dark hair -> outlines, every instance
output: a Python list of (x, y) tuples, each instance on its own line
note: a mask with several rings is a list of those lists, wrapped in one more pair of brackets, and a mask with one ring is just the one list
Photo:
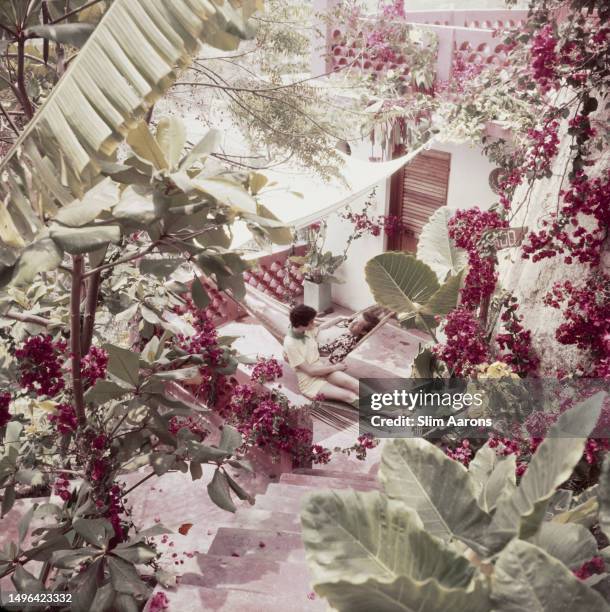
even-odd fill
[(372, 313), (372, 312), (365, 311), (361, 314), (368, 325), (369, 325), (371, 329), (379, 324), (380, 320), (378, 316)]
[(306, 326), (317, 316), (317, 312), (315, 309), (303, 304), (300, 304), (291, 309), (289, 316), (292, 327), (302, 327)]

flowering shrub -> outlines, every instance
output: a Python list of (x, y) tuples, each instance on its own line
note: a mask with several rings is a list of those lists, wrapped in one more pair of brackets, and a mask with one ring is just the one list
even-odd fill
[(264, 359), (266, 358), (260, 358), (254, 366), (251, 375), (251, 380), (260, 384), (263, 384), (267, 382), (272, 382), (283, 376), (283, 370), (281, 364), (274, 358)]
[(450, 458), (454, 460), (459, 462), (467, 468), (473, 457), (473, 453), (468, 439), (463, 439), (455, 448), (447, 447), (445, 449), (445, 454)]
[(509, 296), (504, 300), (504, 311), (501, 316), (505, 332), (497, 335), (495, 339), (500, 349), (506, 352), (500, 356), (500, 360), (511, 366), (513, 371), (523, 376), (534, 374), (538, 368), (540, 360), (535, 354), (531, 345), (531, 332), (522, 326), (523, 315), (517, 315), (518, 307), (517, 298)]
[(496, 211), (482, 211), (477, 207), (464, 210), (458, 210), (448, 223), (449, 236), (455, 243), (457, 247), (465, 249), (468, 253), (468, 273), (464, 281), (464, 285), (461, 291), (461, 307), (473, 309), (477, 307), (491, 296), (495, 288), (497, 280), (495, 249), (491, 237), (487, 237), (490, 230), (507, 227), (508, 223)]
[(573, 572), (575, 576), (581, 580), (586, 580), (594, 575), (605, 573), (606, 569), (605, 562), (601, 556), (596, 556), (584, 563), (577, 569)]
[(175, 416), (169, 422), (168, 431), (176, 436), (180, 430), (188, 430), (195, 438), (201, 442), (208, 436), (210, 432), (205, 426), (201, 419), (194, 416), (183, 417)]
[(531, 55), (532, 59), (531, 63), (532, 75), (534, 79), (538, 84), (544, 94), (552, 88), (557, 88), (559, 84), (556, 69), (558, 58), (556, 51), (557, 41), (554, 36), (552, 24), (549, 23), (538, 30), (534, 36), (531, 45)]
[(50, 335), (29, 336), (15, 352), (15, 356), (19, 361), (20, 385), (28, 391), (40, 396), (53, 396), (62, 391), (65, 385), (62, 370), (65, 358), (66, 343), (62, 340), (54, 341)]
[(471, 310), (464, 308), (457, 308), (447, 315), (444, 326), (444, 332), (447, 338), (445, 345), (438, 344), (433, 347), (433, 352), (438, 358), (443, 360), (456, 376), (467, 376), (475, 370), (476, 366), (489, 361), (489, 347), (484, 338), (480, 323)]
[(82, 358), (81, 371), (84, 383), (86, 388), (93, 386), (97, 380), (103, 379), (106, 377), (108, 361), (108, 353), (104, 349), (95, 346), (91, 346), (88, 353)]
[(70, 403), (62, 403), (57, 405), (56, 413), (49, 416), (49, 421), (55, 425), (60, 434), (65, 435), (75, 432), (77, 427), (77, 419), (74, 408)]
[(580, 363), (579, 368), (581, 375), (610, 379), (610, 275), (600, 272), (591, 277), (587, 282), (580, 286), (575, 286), (569, 281), (557, 283), (545, 297), (545, 304), (558, 309), (564, 306), (564, 317), (566, 321), (560, 325), (556, 331), (556, 338), (561, 344), (574, 345), (591, 356), (591, 364)]
[(274, 391), (260, 390), (248, 384), (234, 386), (229, 406), (230, 413), (229, 420), (243, 434), (245, 446), (253, 446), (264, 449), (274, 457), (281, 451), (291, 454), (295, 465), (306, 465), (309, 461), (325, 463), (330, 458), (325, 449), (311, 444), (311, 430), (295, 425), (296, 412), (284, 395)]

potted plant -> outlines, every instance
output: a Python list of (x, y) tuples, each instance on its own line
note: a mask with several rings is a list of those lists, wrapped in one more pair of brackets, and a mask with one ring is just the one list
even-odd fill
[(300, 264), (304, 279), (304, 303), (314, 308), (319, 312), (327, 312), (331, 310), (332, 301), (331, 296), (331, 286), (333, 282), (338, 283), (344, 282), (334, 276), (335, 272), (346, 259), (346, 251), (339, 255), (335, 255), (330, 251), (324, 251), (327, 225), (325, 220), (310, 225), (306, 231), (306, 238), (309, 248), (305, 256), (295, 256), (290, 259)]

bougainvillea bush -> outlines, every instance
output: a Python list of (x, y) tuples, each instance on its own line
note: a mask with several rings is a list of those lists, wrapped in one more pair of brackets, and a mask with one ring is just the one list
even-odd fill
[[(205, 464), (216, 468), (207, 492), (222, 509), (235, 510), (231, 496), (251, 500), (227, 468), (240, 469), (244, 442), (238, 430), (226, 423), (212, 445), (209, 403), (190, 401), (172, 391), (178, 383), (203, 387), (217, 376), (230, 376), (239, 361), (228, 340), (219, 339), (213, 324), (202, 312), (209, 299), (198, 278), (203, 275), (236, 297), (243, 295), (241, 272), (246, 268), (239, 256), (227, 250), (230, 224), (236, 215), (244, 215), (247, 202), (256, 211), (249, 175), (206, 178), (211, 190), (201, 192), (194, 181), (210, 152), (204, 143), (184, 153), (184, 127), (174, 119), (161, 119), (154, 134), (143, 123), (128, 137), (132, 149), (122, 165), (109, 166), (109, 175), (130, 174), (127, 184), (105, 177), (81, 199), (61, 210), (52, 222), (49, 240), (61, 255), (54, 270), (47, 270), (44, 280), (36, 274), (36, 261), (24, 273), (28, 254), (22, 253), (3, 291), (3, 312), (9, 324), (2, 329), (6, 346), (0, 400), (0, 480), (2, 518), (10, 512), (17, 496), (54, 493), (54, 503), (32, 506), (20, 523), (20, 538), (0, 552), (0, 576), (11, 576), (17, 590), (41, 590), (47, 586), (76, 593), (73, 609), (129, 609), (145, 600), (159, 565), (151, 536), (164, 532), (162, 526), (133, 525), (124, 496), (148, 478), (178, 469), (200, 480)], [(118, 479), (145, 466), (142, 477), (128, 488)], [(45, 522), (33, 540), (27, 537), (31, 520)], [(242, 201), (239, 209), (225, 203), (238, 195)], [(115, 237), (97, 228), (112, 227)]]

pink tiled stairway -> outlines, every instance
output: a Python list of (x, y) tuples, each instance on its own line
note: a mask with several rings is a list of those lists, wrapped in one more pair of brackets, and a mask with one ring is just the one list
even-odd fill
[[(223, 612), (294, 612), (326, 610), (326, 604), (313, 593), (310, 574), (300, 533), (300, 510), (304, 497), (312, 491), (346, 489), (366, 491), (378, 488), (376, 477), (380, 451), (379, 447), (370, 451), (365, 462), (343, 455), (334, 456), (329, 464), (315, 468), (303, 468), (281, 475), (276, 482), (270, 481), (265, 492), (257, 496), (254, 506), (246, 505), (240, 506), (235, 514), (213, 512), (207, 516), (209, 501), (200, 497), (200, 520), (214, 536), (207, 539), (208, 546), (195, 534), (181, 539), (188, 543), (180, 546), (183, 550), (196, 545), (198, 551), (177, 569), (181, 575), (177, 589), (156, 588), (156, 592), (164, 591), (169, 602), (169, 612), (199, 612), (203, 610)], [(357, 436), (357, 428), (353, 426), (319, 442), (330, 448), (350, 446)], [(150, 611), (150, 602), (145, 610)]]

